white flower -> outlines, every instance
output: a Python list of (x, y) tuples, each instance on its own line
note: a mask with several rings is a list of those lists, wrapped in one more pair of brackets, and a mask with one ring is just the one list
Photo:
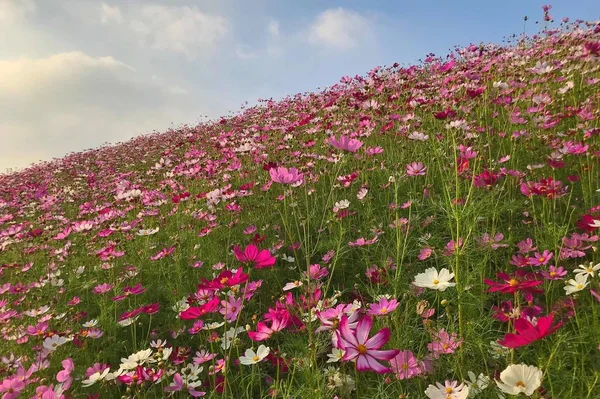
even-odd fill
[(295, 258), (291, 256), (288, 256), (284, 254), (282, 255), (282, 259), (290, 263), (291, 263), (295, 262)]
[(98, 320), (94, 319), (92, 319), (82, 325), (83, 327), (88, 328), (96, 326), (98, 324)]
[(224, 322), (211, 322), (213, 323), (208, 323), (203, 326), (202, 329), (203, 330), (212, 330), (217, 329), (224, 325)]
[(588, 275), (592, 277), (595, 277), (596, 271), (600, 270), (600, 263), (594, 265), (593, 262), (589, 262), (587, 265), (583, 264), (578, 266), (578, 268), (574, 271), (576, 275)]
[(283, 291), (287, 291), (301, 286), (304, 284), (300, 281), (293, 281), (295, 282), (290, 282), (286, 284), (283, 288)]
[(84, 387), (88, 387), (94, 385), (96, 382), (104, 380), (108, 374), (110, 370), (111, 369), (107, 367), (102, 373), (98, 372), (94, 373), (91, 375), (86, 379), (81, 382)]
[(567, 283), (568, 285), (564, 287), (567, 296), (568, 295), (582, 290), (590, 283), (587, 281), (588, 275), (589, 274), (585, 274), (581, 273), (582, 274), (577, 274), (574, 279), (570, 279)]
[(43, 347), (47, 350), (51, 352), (52, 352), (57, 349), (57, 347), (62, 345), (69, 341), (70, 340), (66, 338), (58, 335), (53, 335), (53, 336), (46, 338), (43, 343)]
[(137, 321), (137, 319), (140, 317), (138, 316), (134, 316), (136, 317), (132, 317), (119, 321), (118, 320), (118, 324), (123, 327), (129, 326), (130, 325)]
[(496, 383), (500, 389), (507, 394), (516, 395), (523, 393), (527, 396), (531, 396), (534, 392), (541, 384), (543, 372), (536, 367), (523, 364), (517, 365), (509, 365), (500, 375), (500, 381), (496, 381)]
[(327, 353), (328, 358), (327, 363), (335, 363), (341, 360), (345, 353), (345, 351), (337, 348), (332, 348), (332, 353), (328, 354)]
[(472, 371), (468, 371), (468, 374), (470, 381), (466, 381), (466, 383), (469, 388), (469, 397), (475, 397), (488, 387), (490, 383), (491, 379), (487, 376), (481, 373), (477, 377)]
[(449, 381), (447, 380), (444, 385), (436, 381), (436, 385), (429, 385), (425, 393), (429, 399), (466, 399), (469, 394), (469, 389), (465, 384), (460, 384), (456, 381)]
[(250, 365), (258, 363), (262, 361), (270, 352), (270, 348), (263, 345), (260, 345), (255, 353), (252, 349), (247, 349), (244, 355), (239, 358), (240, 363), (244, 365)]
[(450, 281), (454, 276), (454, 274), (449, 272), (446, 268), (441, 269), (439, 273), (436, 269), (432, 267), (425, 270), (426, 271), (415, 276), (414, 285), (418, 287), (434, 289), (441, 291), (445, 291), (448, 287), (452, 287), (456, 285), (456, 283), (451, 283)]
[(427, 134), (415, 131), (415, 132), (410, 133), (407, 137), (408, 139), (420, 141), (426, 141), (429, 137)]
[(225, 350), (228, 350), (232, 343), (240, 332), (245, 331), (245, 327), (239, 327), (236, 329), (232, 327), (225, 334), (222, 338), (221, 341), (221, 348)]
[(136, 234), (140, 236), (147, 236), (152, 235), (158, 232), (159, 231), (159, 227), (157, 227), (153, 229), (140, 229)]
[(495, 360), (505, 356), (509, 353), (510, 349), (503, 346), (499, 344), (495, 341), (490, 341), (490, 343), (491, 349), (490, 347), (489, 352)]
[(344, 200), (339, 201), (334, 204), (333, 211), (335, 213), (337, 213), (339, 210), (346, 209), (350, 206), (350, 202), (349, 201), (344, 199)]
[(180, 313), (188, 309), (190, 306), (188, 302), (186, 297), (183, 298), (175, 303), (172, 308), (176, 313)]
[(134, 369), (138, 366), (143, 364), (148, 361), (152, 353), (152, 349), (148, 349), (142, 350), (130, 355), (128, 358), (122, 358), (121, 361), (122, 363), (120, 367), (121, 369), (130, 370)]

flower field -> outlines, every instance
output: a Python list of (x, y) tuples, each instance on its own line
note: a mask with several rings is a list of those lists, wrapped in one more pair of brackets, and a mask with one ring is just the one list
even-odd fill
[(470, 45), (442, 58), (429, 55), (420, 65), (377, 67), (362, 77), (347, 77), (321, 92), (293, 95), (280, 101), (264, 100), (236, 115), (83, 152), (0, 177), (0, 394), (4, 398), (269, 398), (556, 398), (600, 398), (600, 123), (600, 24), (577, 21), (507, 45)]

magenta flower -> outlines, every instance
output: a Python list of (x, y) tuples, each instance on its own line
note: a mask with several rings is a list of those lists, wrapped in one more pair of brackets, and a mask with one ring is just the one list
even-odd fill
[(378, 303), (373, 303), (369, 305), (369, 310), (367, 313), (370, 315), (379, 316), (388, 314), (395, 310), (399, 305), (396, 299), (389, 300), (383, 296)]
[(424, 163), (420, 162), (413, 162), (411, 163), (406, 165), (406, 174), (409, 176), (424, 176), (426, 173), (427, 167), (422, 164)]
[(400, 351), (390, 362), (391, 369), (395, 374), (397, 379), (401, 380), (405, 379), (409, 379), (419, 375), (422, 373), (421, 365), (411, 351)]
[(277, 183), (286, 184), (300, 184), (303, 179), (303, 175), (295, 168), (276, 167), (269, 169), (269, 173), (273, 181)]
[(239, 246), (234, 246), (233, 251), (236, 257), (240, 262), (247, 263), (253, 263), (254, 267), (258, 269), (263, 268), (271, 267), (275, 264), (276, 260), (267, 249), (261, 250), (259, 251), (258, 247), (250, 243), (243, 252)]
[(360, 140), (352, 138), (346, 135), (341, 135), (338, 141), (335, 136), (330, 137), (327, 142), (333, 146), (339, 149), (351, 152), (355, 152), (364, 144)]
[(356, 368), (359, 372), (366, 371), (373, 371), (379, 374), (387, 373), (391, 372), (391, 369), (382, 365), (378, 360), (390, 360), (399, 354), (400, 350), (379, 350), (383, 345), (389, 341), (391, 331), (387, 328), (383, 328), (372, 337), (368, 338), (372, 325), (372, 320), (370, 316), (366, 315), (359, 321), (355, 331), (350, 329), (347, 315), (343, 315), (336, 333), (339, 348), (345, 351), (342, 361), (356, 360)]

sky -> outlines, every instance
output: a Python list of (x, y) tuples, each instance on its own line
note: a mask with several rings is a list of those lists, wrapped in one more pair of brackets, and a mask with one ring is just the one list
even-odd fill
[[(32, 163), (124, 140), (143, 134), (228, 115), (239, 111), (243, 104), (255, 105), (258, 99), (278, 98), (333, 85), (343, 76), (363, 75), (375, 66), (416, 63), (427, 54), (445, 55), (456, 46), (491, 42), (499, 43), (512, 34), (539, 32), (543, 2), (531, 0), (421, 0), (415, 1), (238, 0), (0, 0), (0, 172), (22, 168)], [(557, 23), (565, 16), (573, 19), (600, 20), (600, 0), (560, 0), (552, 2), (551, 14)], [(523, 16), (530, 17), (524, 28)]]

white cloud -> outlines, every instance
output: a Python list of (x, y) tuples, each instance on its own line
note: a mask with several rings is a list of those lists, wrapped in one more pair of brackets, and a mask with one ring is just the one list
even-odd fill
[(0, 23), (10, 24), (22, 21), (28, 14), (36, 13), (35, 12), (37, 8), (33, 0), (0, 0)]
[(63, 155), (68, 152), (94, 147), (106, 142), (120, 141), (147, 132), (166, 129), (173, 123), (177, 124), (195, 121), (200, 109), (184, 88), (169, 85), (158, 77), (144, 78), (134, 68), (111, 57), (94, 57), (81, 52), (68, 52), (41, 58), (25, 58), (0, 61), (0, 119), (0, 172), (9, 167), (23, 167), (34, 161)]
[(308, 40), (313, 44), (341, 50), (348, 50), (357, 47), (366, 38), (372, 35), (372, 29), (370, 21), (365, 17), (354, 11), (339, 7), (334, 9), (328, 9), (317, 16), (314, 22), (309, 29), (308, 36)]
[(111, 6), (105, 3), (102, 3), (101, 8), (101, 23), (106, 24), (114, 22), (119, 24), (123, 22), (123, 17), (120, 8), (117, 6)]
[(222, 16), (203, 13), (195, 7), (182, 7), (155, 5), (147, 5), (132, 11), (129, 27), (139, 39), (141, 44), (156, 49), (182, 53), (191, 58), (211, 51), (217, 43), (230, 32), (230, 22)]
[(280, 26), (278, 21), (272, 20), (271, 20), (267, 26), (267, 31), (270, 35), (274, 37), (278, 37), (280, 34)]

